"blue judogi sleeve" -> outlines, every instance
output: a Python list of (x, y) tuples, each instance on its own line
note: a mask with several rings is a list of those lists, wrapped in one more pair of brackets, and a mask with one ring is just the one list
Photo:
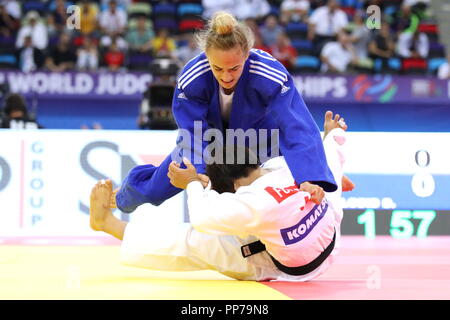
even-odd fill
[(172, 160), (172, 156), (170, 154), (158, 167), (151, 165), (140, 165), (132, 169), (122, 183), (119, 191), (116, 196), (116, 202), (117, 206), (122, 212), (129, 213), (133, 212), (137, 207), (145, 203), (150, 203), (154, 205), (159, 205), (165, 200), (179, 193), (182, 189), (177, 188), (170, 184), (170, 180), (167, 176), (169, 166)]
[(268, 112), (274, 119), (280, 131), (280, 149), (297, 184), (300, 184), (306, 181), (319, 185), (327, 192), (332, 192), (336, 190), (337, 186), (331, 171), (328, 166), (320, 132), (315, 122), (305, 104), (302, 98), (296, 89), (293, 80), (290, 75), (282, 88), (274, 93), (268, 106)]

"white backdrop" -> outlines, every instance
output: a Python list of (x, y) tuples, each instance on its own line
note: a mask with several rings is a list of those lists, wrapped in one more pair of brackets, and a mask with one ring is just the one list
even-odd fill
[[(90, 191), (93, 186), (102, 176), (111, 178), (118, 186), (132, 166), (148, 163), (159, 163), (172, 151), (176, 141), (176, 131), (93, 131), (73, 130), (2, 131), (0, 133), (0, 165), (1, 169), (0, 192), (0, 236), (20, 235), (94, 235), (89, 228), (87, 211)], [(133, 219), (142, 216), (154, 219), (172, 221), (183, 221), (183, 195), (180, 194), (158, 207), (147, 205), (142, 206), (128, 218)], [(117, 209), (114, 213), (120, 217), (120, 213)]]

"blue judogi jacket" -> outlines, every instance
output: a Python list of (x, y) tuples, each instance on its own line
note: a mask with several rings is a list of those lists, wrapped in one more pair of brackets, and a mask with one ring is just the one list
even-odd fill
[[(304, 102), (294, 85), (292, 77), (281, 63), (264, 51), (252, 49), (244, 67), (243, 72), (235, 88), (229, 121), (226, 125), (222, 120), (219, 96), (219, 85), (212, 72), (204, 52), (187, 63), (178, 78), (173, 100), (173, 114), (179, 128), (192, 134), (191, 141), (179, 138), (177, 147), (158, 167), (151, 165), (143, 165), (133, 168), (124, 180), (116, 197), (117, 206), (121, 211), (129, 213), (133, 211), (140, 205), (146, 203), (158, 205), (182, 190), (171, 185), (167, 174), (169, 165), (174, 158), (188, 155), (199, 173), (205, 173), (205, 163), (196, 163), (195, 159), (210, 142), (206, 141), (198, 141), (194, 134), (194, 121), (201, 121), (202, 133), (211, 128), (223, 130), (228, 129), (275, 129), (279, 129), (279, 153), (284, 156), (293, 176), (298, 184), (308, 181), (318, 185), (328, 192), (336, 191), (337, 185), (328, 166), (319, 130)], [(272, 142), (268, 141), (257, 141), (261, 145)]]

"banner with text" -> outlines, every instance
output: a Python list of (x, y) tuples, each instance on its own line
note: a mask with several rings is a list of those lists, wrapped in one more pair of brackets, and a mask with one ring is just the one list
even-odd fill
[[(314, 74), (316, 75), (294, 75), (295, 85), (305, 100), (313, 102), (329, 101), (340, 102), (405, 103), (450, 103), (450, 80), (440, 80), (435, 77), (376, 75), (334, 76)], [(46, 98), (78, 98), (83, 97), (91, 99), (97, 98), (106, 99), (128, 99), (133, 98), (140, 99), (143, 93), (154, 78), (150, 73), (125, 72), (113, 73), (105, 72), (93, 73), (77, 72), (55, 73), (44, 72), (24, 73), (17, 71), (10, 71), (2, 70), (0, 74), (0, 83), (8, 83), (11, 91), (24, 94), (25, 96), (36, 95)]]

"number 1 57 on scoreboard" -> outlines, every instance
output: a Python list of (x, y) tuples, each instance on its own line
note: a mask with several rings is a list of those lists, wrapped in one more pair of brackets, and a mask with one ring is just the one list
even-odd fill
[[(436, 211), (432, 210), (393, 210), (390, 222), (389, 231), (391, 236), (395, 238), (408, 238), (414, 235), (415, 229), (415, 224), (410, 220), (413, 219), (420, 220), (416, 233), (417, 237), (422, 238), (427, 237), (429, 227), (436, 216)], [(367, 238), (374, 238), (376, 235), (376, 227), (375, 212), (373, 209), (369, 209), (358, 216), (357, 220), (358, 224), (364, 225), (364, 233)]]

